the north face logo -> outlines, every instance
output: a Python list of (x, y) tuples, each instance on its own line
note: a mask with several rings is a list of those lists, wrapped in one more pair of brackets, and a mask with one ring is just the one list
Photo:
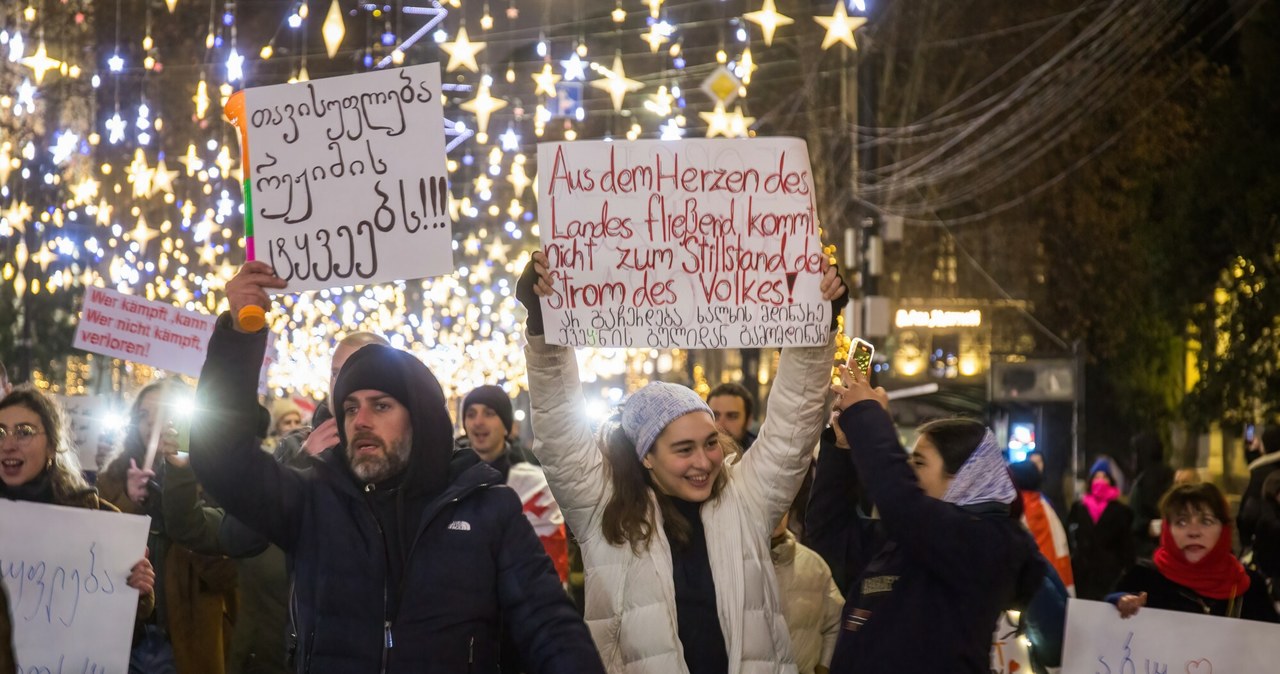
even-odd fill
[(471, 531), (471, 526), (468, 522), (459, 520), (451, 522), (448, 526), (448, 530), (466, 531)]

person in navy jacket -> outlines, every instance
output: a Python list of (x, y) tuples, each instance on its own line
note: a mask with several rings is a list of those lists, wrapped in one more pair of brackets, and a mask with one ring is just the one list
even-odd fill
[(954, 419), (933, 422), (920, 428), (920, 438), (909, 456), (899, 444), (883, 388), (873, 389), (861, 374), (841, 367), (842, 385), (836, 385), (838, 422), (851, 447), (849, 454), (880, 515), (886, 541), (849, 589), (839, 636), (830, 669), (831, 673), (875, 674), (906, 671), (987, 674), (990, 670), (991, 637), (1000, 611), (1027, 604), (1040, 587), (1047, 569), (1032, 540), (1019, 526), (1010, 509), (1017, 495), (991, 431), (977, 421)]
[(191, 433), (191, 465), (209, 494), (234, 515), (286, 551), (293, 563), (297, 637), (297, 672), (499, 672), (500, 633), (505, 627), (518, 647), (527, 672), (604, 672), (585, 625), (564, 593), (552, 564), (523, 514), (519, 497), (501, 482), (501, 476), (472, 452), (454, 452), (451, 424), (442, 388), (428, 367), (408, 353), (376, 344), (359, 349), (343, 366), (333, 389), (340, 444), (303, 471), (278, 464), (254, 440), (257, 380), (266, 345), (266, 332), (247, 333), (232, 321), (244, 305), (270, 306), (264, 289), (285, 286), (264, 262), (248, 262), (227, 286), (231, 312), (220, 317), (210, 342), (196, 397), (202, 412)]

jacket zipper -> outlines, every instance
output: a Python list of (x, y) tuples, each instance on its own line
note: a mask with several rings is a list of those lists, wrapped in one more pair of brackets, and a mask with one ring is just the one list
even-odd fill
[(471, 636), (469, 641), (468, 656), (468, 672), (474, 672), (474, 648), (475, 638)]

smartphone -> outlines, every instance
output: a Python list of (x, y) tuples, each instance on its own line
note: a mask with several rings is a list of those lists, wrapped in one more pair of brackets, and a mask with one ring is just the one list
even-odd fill
[(850, 347), (848, 365), (851, 369), (855, 368), (863, 374), (864, 378), (870, 378), (873, 357), (875, 349), (871, 343), (859, 338), (854, 338)]
[(1254, 424), (1246, 424), (1244, 431), (1244, 441), (1246, 446), (1250, 445), (1254, 442), (1256, 430)]

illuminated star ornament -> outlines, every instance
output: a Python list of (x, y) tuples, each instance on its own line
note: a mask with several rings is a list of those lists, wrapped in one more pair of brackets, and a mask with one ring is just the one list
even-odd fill
[(821, 46), (824, 51), (838, 42), (842, 42), (850, 49), (856, 51), (857, 47), (854, 37), (854, 32), (863, 26), (868, 20), (864, 17), (850, 17), (847, 13), (843, 0), (836, 3), (835, 11), (831, 17), (814, 17), (814, 20), (827, 30)]
[(737, 137), (745, 137), (749, 135), (749, 125), (755, 122), (755, 117), (747, 117), (743, 115), (740, 106), (736, 107), (733, 114), (726, 113), (723, 103), (717, 103), (713, 113), (699, 112), (699, 117), (708, 123), (706, 137), (710, 138), (720, 135), (730, 138)]
[(475, 98), (460, 104), (461, 108), (476, 115), (477, 125), (477, 141), (483, 144), (487, 142), (487, 128), (492, 112), (506, 107), (507, 102), (490, 96), (490, 86), (483, 81)]
[[(744, 19), (760, 25), (766, 46), (771, 46), (776, 28), (780, 26), (794, 24), (794, 19), (777, 12), (775, 0), (765, 0), (761, 10), (743, 14)], [(840, 2), (841, 10), (843, 10), (843, 2)]]
[(154, 171), (147, 163), (143, 150), (139, 148), (135, 152), (134, 158), (127, 170), (128, 176), (127, 180), (133, 185), (133, 193), (134, 197), (147, 198), (154, 192), (152, 182)]
[(531, 76), (536, 84), (535, 95), (542, 94), (553, 97), (557, 95), (555, 85), (561, 80), (561, 76), (554, 73), (551, 68), (550, 64), (546, 62), (540, 72)]
[(439, 47), (448, 54), (449, 58), (446, 68), (446, 72), (453, 72), (461, 67), (465, 67), (473, 72), (479, 72), (479, 67), (475, 57), (477, 53), (485, 49), (487, 45), (483, 42), (470, 42), (465, 26), (459, 29), (457, 39), (452, 42), (442, 42)]
[(120, 116), (117, 111), (110, 119), (106, 120), (105, 125), (109, 132), (108, 139), (110, 143), (114, 144), (118, 143), (124, 139), (127, 126), (127, 123)]
[(564, 71), (564, 81), (572, 81), (576, 80), (581, 81), (585, 81), (585, 68), (587, 63), (581, 60), (575, 52), (569, 59), (559, 61)]
[(322, 26), (322, 34), (328, 55), (330, 59), (334, 58), (345, 35), (345, 28), (342, 11), (338, 0), (333, 0)]
[(596, 66), (596, 71), (604, 75), (604, 79), (595, 80), (590, 83), (593, 87), (606, 91), (610, 94), (615, 111), (621, 111), (626, 93), (637, 91), (643, 88), (643, 83), (626, 77), (621, 54), (616, 54), (612, 70), (601, 66)]
[(37, 85), (41, 84), (47, 70), (55, 70), (61, 67), (63, 63), (55, 59), (50, 58), (47, 54), (46, 47), (42, 40), (33, 56), (23, 57), (20, 62), (24, 65), (32, 69)]

